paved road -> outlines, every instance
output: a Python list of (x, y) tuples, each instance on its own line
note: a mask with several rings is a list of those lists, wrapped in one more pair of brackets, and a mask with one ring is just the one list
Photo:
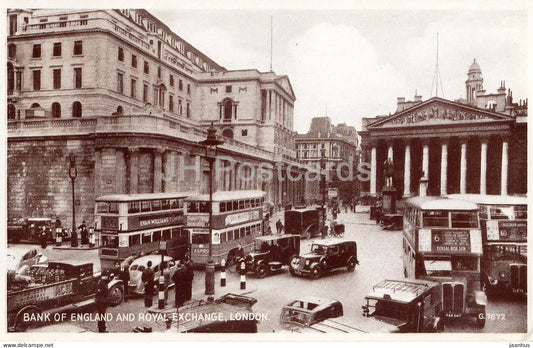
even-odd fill
[[(299, 297), (308, 295), (333, 298), (340, 300), (344, 307), (344, 318), (355, 325), (365, 319), (361, 314), (361, 306), (364, 302), (364, 297), (373, 285), (386, 278), (403, 278), (402, 251), (402, 238), (401, 231), (385, 231), (368, 219), (368, 214), (360, 213), (341, 213), (338, 218), (340, 223), (344, 223), (346, 227), (345, 239), (356, 241), (358, 246), (358, 258), (360, 263), (354, 272), (342, 270), (316, 280), (293, 277), (287, 271), (261, 279), (256, 279), (250, 274), (247, 279), (249, 288), (256, 289), (251, 295), (259, 300), (253, 309), (258, 313), (262, 313), (267, 318), (259, 323), (259, 332), (271, 332), (278, 329), (279, 314), (282, 306)], [(445, 331), (450, 332), (522, 333), (527, 331), (527, 308), (525, 299), (501, 299), (491, 299), (487, 308), (487, 314), (495, 314), (493, 319), (488, 318), (485, 328), (480, 330), (467, 321), (448, 322)], [(43, 252), (52, 260), (65, 260), (82, 257), (89, 262), (95, 262), (95, 268), (99, 268), (98, 254), (96, 250), (87, 251), (57, 250), (49, 247)], [(126, 321), (115, 321), (107, 324), (110, 332), (129, 332), (137, 325), (147, 325), (153, 327), (154, 331), (164, 330), (164, 323), (136, 320), (132, 322)], [(116, 315), (120, 313), (135, 313), (138, 319), (140, 314), (145, 312), (142, 299), (136, 298), (109, 310)], [(204, 271), (197, 270), (193, 284), (193, 298), (204, 298)], [(228, 272), (227, 286), (237, 288), (240, 280), (238, 274)], [(88, 330), (95, 330), (97, 324), (93, 322), (76, 323)], [(302, 240), (301, 253), (307, 252), (310, 248), (312, 240)], [(227, 291), (219, 289), (217, 284), (216, 297), (223, 295)], [(216, 276), (218, 285), (219, 272)], [(173, 298), (173, 291), (169, 297)], [(158, 299), (154, 296), (154, 303)]]

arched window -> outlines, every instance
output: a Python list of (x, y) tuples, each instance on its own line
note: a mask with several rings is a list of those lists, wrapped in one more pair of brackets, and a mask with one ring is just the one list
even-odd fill
[(32, 110), (34, 108), (40, 108), (40, 104), (38, 103), (33, 103), (31, 106)]
[(14, 120), (16, 117), (16, 110), (15, 105), (10, 103), (9, 105), (8, 103), (8, 120)]
[(233, 131), (230, 129), (224, 129), (222, 133), (222, 136), (233, 139)]
[(75, 117), (81, 117), (82, 115), (82, 104), (78, 101), (77, 101), (73, 103), (72, 110), (72, 116)]
[(232, 118), (232, 106), (233, 108), (232, 101), (230, 100), (226, 100), (224, 103), (224, 122), (231, 122)]
[(61, 106), (58, 102), (54, 102), (52, 105), (52, 117), (55, 118), (60, 118), (61, 116)]
[(118, 106), (117, 109), (116, 113), (119, 115), (120, 115), (123, 113), (123, 109), (122, 106)]

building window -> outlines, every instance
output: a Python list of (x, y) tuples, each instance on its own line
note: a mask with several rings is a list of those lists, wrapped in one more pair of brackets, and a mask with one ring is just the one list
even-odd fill
[(82, 88), (82, 68), (74, 68), (74, 82), (75, 88)]
[(158, 67), (157, 74), (158, 78), (161, 78), (162, 74), (162, 72), (161, 67)]
[(232, 107), (233, 105), (231, 100), (226, 100), (224, 103), (224, 117), (223, 121), (226, 122), (231, 122), (232, 118)]
[(41, 58), (41, 44), (34, 44), (33, 47), (33, 51), (32, 58)]
[(72, 116), (75, 117), (81, 117), (82, 115), (82, 104), (78, 101), (77, 101), (73, 103), (72, 110)]
[(226, 89), (226, 93), (231, 93), (232, 91), (232, 86), (230, 85), (226, 85), (225, 88)]
[(136, 99), (136, 81), (135, 79), (131, 79), (131, 97), (135, 99)]
[(173, 95), (169, 95), (169, 111), (172, 112), (174, 111), (174, 104)]
[(158, 87), (154, 87), (153, 90), (153, 105), (156, 106), (158, 105), (159, 97), (159, 89)]
[(180, 78), (179, 80), (178, 87), (181, 92), (183, 89), (183, 82)]
[(182, 105), (182, 101), (180, 98), (178, 101), (178, 114), (181, 116), (183, 114)]
[(191, 103), (187, 102), (186, 109), (186, 117), (189, 118), (191, 117), (190, 110), (190, 104)]
[(40, 90), (41, 86), (41, 71), (39, 70), (33, 70), (33, 90)]
[(224, 129), (222, 133), (222, 137), (223, 136), (227, 138), (233, 139), (233, 131), (230, 129)]
[(241, 132), (242, 136), (247, 136), (248, 134), (247, 129), (243, 129)]
[(56, 57), (60, 57), (61, 55), (61, 42), (57, 43), (54, 43), (53, 46), (53, 56)]
[(187, 94), (189, 94), (190, 96), (191, 92), (191, 87), (189, 83), (187, 86)]
[(61, 87), (61, 69), (54, 69), (53, 72), (53, 85), (54, 89), (60, 89)]
[(170, 86), (173, 87), (174, 85), (174, 79), (173, 75), (170, 75), (169, 82)]
[(123, 62), (124, 60), (124, 51), (122, 47), (119, 47), (118, 50), (118, 60)]
[(55, 118), (60, 118), (61, 116), (61, 105), (59, 103), (55, 102), (52, 105), (52, 117)]
[(22, 91), (22, 83), (23, 79), (22, 76), (23, 72), (21, 71), (16, 71), (15, 74), (15, 89), (18, 91)]
[(8, 57), (11, 59), (15, 59), (16, 57), (16, 45), (14, 44), (9, 44), (8, 47)]
[(145, 61), (144, 64), (144, 72), (145, 74), (149, 74), (149, 63)]
[(132, 55), (131, 65), (133, 68), (137, 68), (137, 57), (136, 55)]
[(145, 102), (146, 103), (148, 99), (148, 84), (145, 83), (143, 86), (143, 102)]
[(14, 35), (17, 31), (17, 15), (13, 15), (11, 16), (10, 17), (9, 34), (10, 35)]
[(82, 55), (83, 53), (83, 46), (82, 41), (75, 41), (74, 44), (74, 50), (73, 54), (76, 55)]
[(123, 94), (124, 90), (123, 79), (123, 75), (122, 73), (118, 73), (117, 78), (117, 92), (121, 94)]

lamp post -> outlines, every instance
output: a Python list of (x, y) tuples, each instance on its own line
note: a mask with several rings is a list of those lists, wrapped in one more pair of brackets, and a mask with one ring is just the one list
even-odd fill
[[(75, 180), (77, 176), (77, 171), (74, 154), (71, 152), (69, 156), (69, 177), (71, 178), (72, 186), (72, 231), (74, 232), (76, 231), (75, 214)], [(71, 236), (72, 240), (71, 241), (71, 246), (76, 247), (77, 245), (77, 240), (78, 239), (74, 240), (74, 237), (78, 235), (76, 233), (72, 233)]]
[(326, 215), (327, 217), (326, 210), (326, 191), (325, 174), (323, 177), (322, 172), (323, 169), (325, 171), (324, 163), (325, 157), (325, 148), (321, 148), (320, 167), (320, 187), (322, 191), (322, 224), (321, 228), (322, 228), (321, 232), (322, 238), (325, 238), (325, 233)]
[(212, 122), (208, 132), (207, 139), (200, 142), (201, 145), (205, 146), (206, 158), (209, 164), (209, 238), (209, 249), (208, 258), (206, 266), (205, 283), (205, 295), (214, 295), (215, 292), (214, 288), (215, 284), (215, 267), (212, 256), (212, 206), (213, 184), (213, 166), (217, 156), (218, 146), (224, 143), (222, 140), (218, 140), (216, 134), (216, 130), (213, 125)]

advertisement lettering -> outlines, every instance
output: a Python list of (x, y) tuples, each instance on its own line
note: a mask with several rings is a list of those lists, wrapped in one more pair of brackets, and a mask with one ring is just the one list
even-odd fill
[(451, 253), (471, 253), (470, 236), (470, 231), (437, 230), (432, 230), (432, 252)]

